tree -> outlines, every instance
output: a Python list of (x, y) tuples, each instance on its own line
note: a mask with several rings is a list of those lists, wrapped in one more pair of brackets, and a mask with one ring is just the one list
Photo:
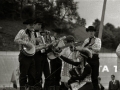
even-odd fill
[[(114, 34), (115, 29), (114, 25), (113, 25), (109, 23), (107, 23), (107, 24), (103, 26), (102, 40), (102, 47), (109, 49), (110, 49), (114, 50), (116, 47), (115, 48), (116, 44), (115, 46), (116, 42), (115, 37), (115, 32)], [(100, 20), (99, 19), (95, 19), (94, 23), (93, 21), (93, 26), (95, 27), (97, 31), (96, 31), (95, 35), (98, 36), (100, 24)]]
[(98, 37), (99, 30), (100, 24), (100, 20), (99, 19), (95, 19), (94, 23), (93, 21), (93, 26), (95, 27), (96, 31), (95, 36)]

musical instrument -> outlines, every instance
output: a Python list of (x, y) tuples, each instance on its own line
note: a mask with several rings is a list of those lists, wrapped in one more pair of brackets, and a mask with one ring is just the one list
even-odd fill
[(22, 44), (22, 49), (21, 50), (25, 55), (29, 56), (33, 56), (37, 50), (38, 51), (39, 51), (43, 49), (47, 48), (55, 42), (53, 42), (49, 44), (44, 44), (43, 46), (39, 46), (39, 45), (35, 47), (36, 46), (31, 43), (31, 47), (32, 46), (30, 49), (26, 47), (23, 45)]
[[(52, 48), (52, 52), (48, 53), (48, 55), (47, 55), (49, 60), (50, 60), (54, 59), (58, 57), (58, 55), (62, 50), (63, 49), (72, 45), (69, 44), (64, 46), (59, 47), (61, 46), (55, 47)], [(81, 41), (73, 43), (73, 46), (79, 46), (81, 43)], [(75, 49), (75, 47), (70, 47), (73, 48)]]
[(76, 82), (78, 81), (75, 82), (71, 84), (70, 85), (72, 90), (77, 90), (81, 88), (82, 86), (86, 84), (86, 82)]
[(22, 49), (21, 50), (25, 55), (29, 56), (33, 56), (35, 54), (35, 50), (36, 50), (34, 45), (31, 43), (32, 47), (30, 49), (22, 45)]
[[(54, 46), (50, 49), (53, 50), (47, 54), (48, 59), (51, 59), (49, 60), (54, 59), (56, 58), (55, 53), (56, 53), (55, 50), (56, 52), (58, 48), (61, 49), (59, 48), (60, 47), (55, 48), (56, 46)], [(67, 38), (65, 37), (67, 36), (64, 36), (58, 39), (59, 40), (55, 40), (55, 43), (57, 41), (57, 47), (58, 45), (59, 46), (59, 42)], [(63, 46), (64, 48), (65, 44), (63, 42), (61, 46)], [(59, 49), (58, 52), (60, 51)]]
[[(36, 50), (39, 51), (49, 47), (50, 46), (56, 42), (57, 40), (49, 44), (44, 44), (43, 46), (39, 46), (39, 45), (35, 47), (36, 46), (31, 43), (31, 47), (32, 46), (30, 49), (22, 45), (22, 49), (21, 50), (25, 55), (29, 56), (33, 56), (35, 54)], [(64, 38), (66, 38), (65, 36)]]

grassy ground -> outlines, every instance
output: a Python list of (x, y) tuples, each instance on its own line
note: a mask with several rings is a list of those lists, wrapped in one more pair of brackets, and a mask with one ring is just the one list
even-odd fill
[(1, 40), (0, 45), (0, 51), (13, 51), (18, 50), (17, 44), (16, 46), (14, 43), (14, 38), (18, 31), (23, 28), (25, 27), (22, 23), (22, 21), (18, 21), (8, 20), (1, 20), (0, 22), (0, 26), (3, 28), (0, 30), (0, 42)]

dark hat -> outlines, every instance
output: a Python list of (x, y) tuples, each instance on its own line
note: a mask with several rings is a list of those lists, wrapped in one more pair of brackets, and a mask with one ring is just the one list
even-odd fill
[(87, 32), (92, 31), (94, 31), (95, 33), (96, 29), (92, 26), (90, 26), (87, 28), (86, 29)]
[(34, 23), (34, 19), (28, 19), (24, 21), (23, 24), (33, 24)]
[(111, 75), (111, 77), (115, 77), (115, 75)]
[(81, 55), (82, 56), (86, 58), (92, 58), (92, 54), (90, 50), (86, 48), (84, 48), (80, 50), (79, 51)]
[(75, 40), (75, 38), (71, 35), (67, 36), (67, 38), (65, 40), (69, 43), (70, 42), (74, 42)]
[(101, 77), (98, 77), (98, 80), (101, 80)]
[(40, 18), (36, 18), (34, 21), (34, 24), (39, 23), (43, 24), (42, 20)]

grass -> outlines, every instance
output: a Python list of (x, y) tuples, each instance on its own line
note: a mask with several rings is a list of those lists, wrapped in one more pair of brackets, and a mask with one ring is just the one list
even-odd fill
[(0, 27), (2, 27), (2, 29), (0, 29), (0, 42), (1, 40), (0, 45), (1, 43), (0, 47), (0, 51), (17, 51), (18, 50), (18, 46), (14, 43), (14, 38), (16, 34), (17, 34), (20, 29), (25, 28), (25, 27), (22, 23), (22, 21), (18, 21), (8, 20), (1, 20), (0, 23)]

